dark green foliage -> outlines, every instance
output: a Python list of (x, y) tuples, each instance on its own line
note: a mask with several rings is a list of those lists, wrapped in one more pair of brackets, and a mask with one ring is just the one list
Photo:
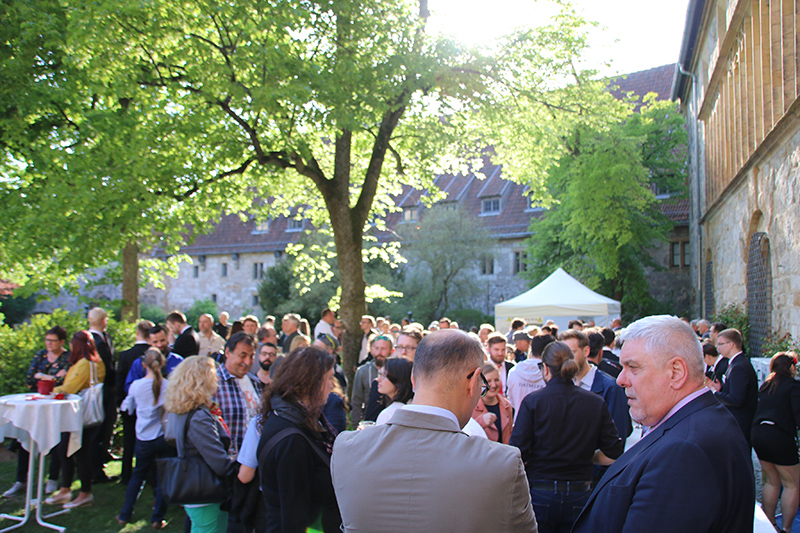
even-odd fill
[(210, 314), (216, 322), (219, 311), (217, 304), (210, 299), (205, 299), (201, 300), (196, 300), (189, 309), (185, 311), (187, 322), (197, 330), (199, 318), (202, 314)]
[(623, 320), (629, 321), (645, 315), (673, 311), (651, 297), (645, 274), (648, 268), (656, 268), (648, 250), (655, 244), (664, 241), (673, 225), (662, 213), (654, 191), (668, 191), (678, 196), (685, 191), (686, 169), (686, 136), (680, 116), (672, 102), (657, 102), (648, 97), (641, 112), (601, 130), (579, 128), (566, 141), (570, 152), (548, 170), (548, 189), (556, 204), (539, 218), (533, 220), (530, 227), (533, 235), (528, 241), (529, 267), (527, 277), (536, 284), (560, 267), (592, 289), (622, 302)]
[(0, 297), (0, 314), (4, 315), (4, 322), (9, 325), (14, 325), (24, 322), (29, 316), (36, 304), (36, 296), (32, 295), (25, 297), (12, 296), (4, 296)]
[(730, 304), (718, 310), (709, 320), (713, 323), (717, 322), (725, 324), (727, 328), (731, 328), (739, 330), (743, 337), (743, 344), (746, 350), (749, 345), (749, 337), (750, 327), (748, 315), (743, 308), (734, 304)]
[(140, 317), (144, 320), (149, 320), (155, 324), (164, 324), (166, 319), (167, 314), (160, 306), (149, 304), (143, 304), (140, 308)]

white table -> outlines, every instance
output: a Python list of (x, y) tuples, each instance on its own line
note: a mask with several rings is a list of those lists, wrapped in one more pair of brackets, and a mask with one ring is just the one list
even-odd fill
[[(48, 518), (66, 511), (61, 511), (43, 517), (41, 513), (41, 504), (43, 500), (43, 477), (46, 454), (60, 442), (62, 432), (70, 432), (70, 438), (67, 455), (71, 455), (80, 448), (83, 428), (82, 415), (80, 409), (80, 395), (67, 395), (62, 401), (36, 394), (15, 394), (0, 397), (0, 439), (7, 437), (16, 438), (30, 454), (26, 492), (25, 513), (22, 518), (4, 514), (0, 517), (20, 522), (0, 531), (2, 533), (21, 527), (27, 523), (30, 517), (32, 507), (36, 508), (35, 513), (37, 524), (63, 533), (66, 528), (44, 522), (43, 518)], [(32, 480), (35, 474), (35, 466), (37, 453), (39, 457), (39, 467), (36, 499), (32, 497)]]

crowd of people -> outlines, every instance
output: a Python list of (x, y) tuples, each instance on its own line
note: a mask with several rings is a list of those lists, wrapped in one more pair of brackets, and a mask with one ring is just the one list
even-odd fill
[[(562, 331), (552, 321), (536, 327), (514, 318), (507, 333), (485, 323), (467, 332), (446, 317), (427, 325), (364, 315), (356, 340), (360, 348), (350, 384), (340, 358), (344, 326), (331, 309), (323, 309), (315, 328), (295, 313), (284, 315), (278, 327), (275, 317), (246, 316), (229, 324), (229, 314), (200, 316), (196, 332), (179, 310), (168, 314), (165, 326), (143, 320), (137, 324), (135, 345), (117, 354), (106, 331), (107, 314), (97, 307), (88, 312), (89, 329), (75, 332), (66, 350), (67, 331), (57, 325), (45, 334), (46, 349), (35, 355), (26, 378), (32, 391), (39, 381), (54, 381), (56, 392), (79, 393), (98, 381), (103, 383), (104, 423), (84, 429), (80, 451), (68, 456), (69, 433), (51, 454), (46, 503), (72, 509), (92, 504), (92, 484), (109, 481), (102, 468), (111, 457), (109, 440), (119, 412), (123, 433), (121, 482), (127, 486), (124, 504), (115, 517), (122, 526), (134, 519), (135, 505), (145, 483), (154, 493), (151, 528), (163, 529), (169, 501), (180, 501), (158, 460), (175, 457), (198, 466), (229, 489), (221, 496), (202, 486), (184, 504), (187, 532), (401, 531), (538, 531), (542, 532), (663, 531), (752, 531), (755, 492), (750, 448), (754, 447), (764, 472), (763, 510), (774, 525), (778, 504), (788, 533), (800, 500), (800, 464), (795, 436), (800, 425), (800, 385), (796, 380), (796, 353), (783, 351), (772, 358), (769, 375), (760, 388), (739, 331), (721, 324), (659, 316), (643, 318), (623, 329), (618, 320), (604, 328), (574, 320)], [(4, 497), (24, 492), (28, 458), (20, 447), (17, 480)], [(635, 425), (642, 428), (641, 440), (625, 451)], [(81, 487), (74, 500), (71, 486), (76, 468)]]

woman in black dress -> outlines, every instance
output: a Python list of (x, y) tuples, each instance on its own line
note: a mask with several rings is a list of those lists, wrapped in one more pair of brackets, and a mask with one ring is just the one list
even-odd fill
[(770, 364), (770, 374), (760, 388), (758, 406), (751, 432), (752, 443), (760, 461), (764, 478), (762, 507), (770, 522), (775, 525), (775, 514), (779, 495), (781, 502), (783, 531), (791, 533), (792, 524), (800, 502), (800, 463), (796, 441), (797, 430), (800, 425), (800, 383), (795, 380), (797, 357), (794, 352), (780, 352), (772, 357)]

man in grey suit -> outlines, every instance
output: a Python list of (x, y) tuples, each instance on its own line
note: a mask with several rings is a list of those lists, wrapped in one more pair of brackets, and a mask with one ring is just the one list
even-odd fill
[(387, 424), (340, 434), (334, 444), (331, 465), (332, 477), (345, 531), (395, 532), (400, 531), (428, 531), (491, 532), (516, 531), (536, 532), (537, 528), (522, 460), (518, 449), (484, 439), (468, 437), (461, 429), (468, 421), (479, 399), (488, 387), (480, 369), (484, 360), (481, 344), (463, 332), (451, 329), (437, 331), (424, 338), (417, 347), (412, 376), (416, 392), (413, 404), (398, 409)]

